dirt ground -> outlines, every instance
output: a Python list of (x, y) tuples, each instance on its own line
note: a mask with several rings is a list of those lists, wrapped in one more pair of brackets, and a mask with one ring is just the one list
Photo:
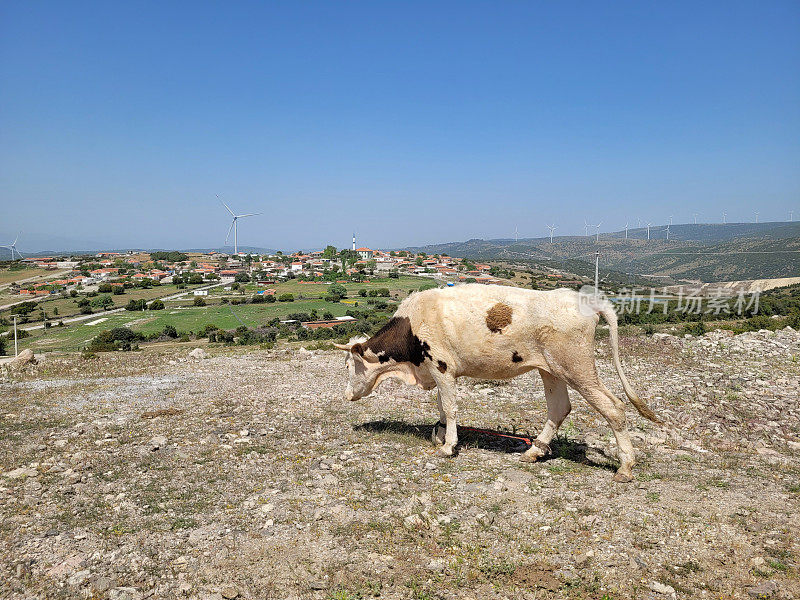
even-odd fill
[[(799, 598), (800, 516), (800, 334), (788, 329), (730, 337), (719, 332), (688, 340), (665, 335), (623, 339), (622, 352), (629, 379), (667, 424), (657, 427), (628, 410), (638, 461), (633, 484), (612, 483), (616, 449), (610, 430), (573, 391), (573, 408), (548, 459), (531, 465), (518, 461), (523, 442), (464, 430), (456, 458), (438, 458), (428, 438), (437, 418), (433, 394), (391, 381), (367, 398), (351, 403), (342, 399), (346, 375), (342, 353), (291, 349), (208, 348), (209, 359), (187, 359), (191, 346), (102, 355), (94, 360), (54, 355), (20, 373), (5, 374), (0, 391), (0, 597), (128, 599), (157, 598), (337, 599), (574, 598)], [(545, 403), (539, 375), (531, 373), (509, 382), (461, 381), (459, 422), (465, 426), (535, 436), (545, 420)], [(621, 388), (602, 343), (597, 358), (604, 381), (618, 394)]]

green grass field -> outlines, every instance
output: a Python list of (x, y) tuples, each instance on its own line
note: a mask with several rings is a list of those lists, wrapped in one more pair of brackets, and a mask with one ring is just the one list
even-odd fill
[[(433, 283), (428, 279), (407, 276), (397, 279), (380, 279), (358, 284), (346, 284), (350, 303), (332, 303), (322, 300), (329, 286), (322, 284), (302, 284), (294, 280), (272, 286), (278, 294), (289, 293), (306, 298), (289, 302), (231, 305), (221, 303), (221, 297), (249, 299), (260, 287), (249, 283), (243, 295), (238, 292), (225, 292), (220, 288), (213, 288), (205, 299), (209, 305), (204, 307), (193, 307), (194, 296), (190, 293), (180, 300), (166, 302), (166, 309), (159, 311), (127, 312), (110, 314), (98, 309), (93, 316), (85, 321), (70, 323), (63, 327), (54, 326), (48, 329), (31, 330), (30, 337), (20, 340), (20, 349), (31, 347), (35, 351), (76, 351), (82, 349), (98, 332), (120, 326), (129, 326), (133, 330), (148, 334), (161, 332), (168, 325), (174, 326), (179, 332), (199, 331), (209, 324), (225, 329), (233, 329), (243, 324), (249, 327), (263, 325), (275, 318), (285, 318), (291, 313), (317, 311), (319, 318), (327, 311), (336, 317), (345, 315), (347, 310), (353, 308), (360, 310), (368, 309), (367, 299), (358, 296), (359, 289), (388, 288), (395, 298), (405, 298), (410, 290), (415, 290)], [(145, 289), (127, 290), (125, 295), (111, 296), (116, 308), (126, 305), (130, 299), (165, 297), (180, 292), (173, 284)], [(63, 318), (78, 314), (78, 308), (73, 298), (64, 299), (60, 298), (42, 304), (54, 323)], [(53, 318), (53, 308), (58, 308), (59, 315)], [(38, 308), (32, 316), (39, 314)]]
[[(349, 283), (343, 284), (348, 292), (348, 297), (357, 297), (360, 289), (388, 288), (392, 293), (399, 292), (402, 298), (406, 296), (409, 290), (417, 290), (422, 286), (432, 284), (431, 279), (409, 276), (402, 276), (398, 279), (384, 278), (378, 278), (362, 283)], [(246, 284), (246, 294), (251, 294), (266, 287), (277, 290), (277, 294), (290, 293), (307, 297), (323, 297), (327, 294), (331, 284), (321, 283), (302, 283), (296, 280), (289, 281), (263, 286), (259, 286), (255, 284)]]
[(32, 330), (28, 338), (20, 340), (20, 349), (31, 348), (35, 351), (76, 351), (82, 349), (98, 332), (120, 326), (128, 326), (133, 330), (147, 334), (161, 332), (168, 325), (172, 325), (180, 332), (199, 331), (209, 324), (225, 329), (234, 329), (243, 324), (249, 327), (264, 325), (276, 317), (285, 318), (292, 313), (317, 311), (319, 318), (327, 311), (335, 317), (344, 316), (349, 308), (361, 310), (369, 308), (365, 299), (359, 299), (356, 304), (332, 303), (317, 299), (286, 302), (235, 305), (225, 304), (211, 304), (205, 307), (177, 306), (168, 302), (166, 310), (125, 312), (110, 314), (100, 311), (85, 321), (68, 324), (64, 327)]

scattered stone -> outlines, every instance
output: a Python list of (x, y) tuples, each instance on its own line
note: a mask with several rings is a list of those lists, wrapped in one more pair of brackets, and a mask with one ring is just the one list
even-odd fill
[(30, 349), (25, 349), (18, 354), (9, 364), (10, 369), (14, 370), (18, 370), (30, 364), (36, 364), (37, 360), (34, 355), (33, 351)]
[(190, 352), (188, 356), (193, 359), (202, 360), (208, 358), (207, 352), (202, 348), (197, 347)]
[(168, 441), (166, 437), (162, 435), (152, 437), (149, 441), (150, 451), (157, 451), (163, 448), (167, 445)]
[(760, 583), (755, 586), (748, 588), (747, 592), (750, 597), (758, 599), (767, 599), (776, 597), (778, 593), (779, 589), (778, 583), (772, 580), (768, 580)]
[(650, 582), (650, 589), (658, 594), (667, 595), (674, 597), (676, 596), (676, 592), (673, 587), (662, 583), (657, 581)]
[(239, 597), (239, 591), (234, 587), (229, 585), (222, 588), (221, 593), (222, 597), (227, 600), (232, 600)]

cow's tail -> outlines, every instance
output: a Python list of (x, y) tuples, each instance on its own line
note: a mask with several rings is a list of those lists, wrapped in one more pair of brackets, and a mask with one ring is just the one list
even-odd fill
[(613, 306), (607, 299), (599, 299), (595, 302), (593, 307), (598, 314), (602, 315), (608, 324), (610, 341), (612, 352), (613, 363), (622, 383), (625, 392), (630, 401), (639, 413), (641, 415), (647, 419), (656, 423), (663, 423), (642, 399), (635, 392), (626, 377), (622, 367), (619, 354), (618, 335), (618, 327), (617, 316)]

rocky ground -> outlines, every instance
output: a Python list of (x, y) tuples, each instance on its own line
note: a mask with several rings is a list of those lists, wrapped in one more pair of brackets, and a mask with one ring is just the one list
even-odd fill
[[(788, 330), (730, 336), (717, 332), (691, 340), (662, 335), (623, 339), (622, 350), (629, 378), (667, 424), (657, 427), (628, 410), (639, 461), (633, 484), (613, 484), (615, 445), (609, 429), (573, 392), (574, 407), (548, 460), (534, 464), (519, 463), (520, 441), (462, 430), (460, 453), (450, 460), (436, 457), (428, 439), (436, 415), (433, 394), (388, 381), (372, 396), (351, 404), (341, 399), (346, 377), (341, 352), (286, 349), (212, 348), (208, 358), (188, 358), (190, 347), (153, 347), (134, 353), (105, 354), (91, 361), (77, 356), (51, 357), (5, 375), (0, 392), (0, 594), (4, 598), (251, 598), (255, 599), (460, 598), (799, 598), (800, 516), (800, 334)], [(474, 427), (535, 435), (545, 420), (545, 404), (539, 375), (529, 374), (509, 382), (462, 381), (460, 423)], [(605, 381), (620, 394), (604, 343), (597, 357)]]

